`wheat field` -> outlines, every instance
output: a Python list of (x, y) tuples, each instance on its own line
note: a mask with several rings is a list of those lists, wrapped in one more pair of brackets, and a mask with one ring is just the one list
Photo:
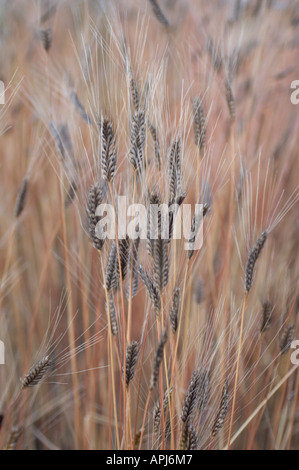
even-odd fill
[[(7, 450), (233, 450), (293, 450), (299, 447), (298, 292), (299, 107), (291, 102), (291, 83), (299, 77), (299, 11), (297, 2), (274, 0), (134, 0), (5, 0), (0, 4), (1, 83), (5, 84), (4, 104), (0, 104), (0, 353), (5, 351), (0, 366), (0, 448)], [(119, 198), (144, 207), (148, 216), (154, 204), (177, 205), (169, 222), (169, 237), (162, 238), (159, 218), (156, 239), (147, 229), (144, 237), (119, 237), (120, 215), (126, 215)], [(113, 209), (116, 237), (101, 239), (98, 224), (103, 220), (96, 209), (103, 203)], [(188, 234), (176, 239), (173, 234), (179, 211), (191, 206)], [(200, 249), (185, 248), (198, 232), (203, 235)], [(195, 218), (194, 204), (202, 204), (201, 220)]]

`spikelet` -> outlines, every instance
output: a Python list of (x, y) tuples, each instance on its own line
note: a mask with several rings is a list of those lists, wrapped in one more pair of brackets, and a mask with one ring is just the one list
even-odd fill
[(255, 264), (259, 256), (267, 238), (267, 232), (264, 231), (260, 236), (251, 252), (250, 252), (247, 263), (245, 271), (245, 288), (247, 293), (249, 292), (252, 286), (253, 282), (253, 273)]
[(215, 438), (216, 435), (220, 430), (223, 426), (226, 415), (227, 415), (229, 398), (228, 389), (228, 383), (226, 378), (222, 391), (222, 393), (220, 403), (217, 415), (212, 428), (211, 432), (211, 436)]
[(51, 28), (47, 28), (40, 31), (40, 38), (44, 48), (47, 53), (50, 49), (52, 45), (52, 32)]
[(291, 344), (294, 338), (295, 331), (295, 327), (294, 325), (290, 325), (285, 328), (285, 329), (280, 340), (280, 350), (282, 355), (287, 353), (290, 350)]
[(88, 207), (89, 229), (89, 235), (94, 247), (99, 251), (103, 248), (104, 243), (104, 239), (98, 238), (96, 234), (96, 226), (100, 218), (96, 214), (96, 210), (98, 206), (102, 203), (104, 196), (104, 191), (103, 187), (97, 184), (90, 188), (89, 196), (88, 201)]
[(161, 309), (161, 303), (160, 292), (159, 292), (150, 276), (145, 270), (142, 266), (139, 266), (139, 270), (138, 271), (143, 282), (147, 290), (157, 315), (159, 313)]
[(166, 27), (169, 26), (169, 23), (167, 19), (161, 9), (157, 1), (158, 0), (149, 0), (151, 4), (153, 12), (157, 19), (162, 25)]
[(206, 125), (204, 112), (202, 102), (199, 96), (193, 99), (193, 116), (194, 132), (195, 144), (199, 149), (202, 157), (204, 157), (206, 144)]
[(15, 217), (17, 218), (20, 216), (24, 209), (27, 194), (28, 186), (28, 179), (26, 176), (22, 181), (21, 185), (18, 192), (15, 207)]
[(163, 353), (168, 337), (167, 327), (163, 333), (160, 342), (156, 351), (154, 363), (150, 383), (150, 390), (152, 391), (157, 383), (159, 374), (159, 370), (163, 357)]
[(101, 136), (102, 148), (101, 163), (102, 175), (103, 179), (109, 182), (113, 181), (116, 171), (116, 160), (115, 141), (112, 123), (111, 123), (109, 119), (105, 118), (101, 123)]
[(133, 341), (127, 346), (126, 355), (126, 384), (128, 388), (129, 384), (133, 379), (135, 373), (135, 369), (138, 357), (139, 351), (139, 346), (137, 341)]
[(178, 318), (180, 306), (180, 290), (177, 286), (174, 290), (173, 297), (172, 308), (170, 314), (170, 321), (172, 332), (175, 334), (177, 330), (178, 324)]
[(21, 379), (21, 388), (23, 389), (34, 386), (40, 383), (45, 376), (49, 369), (52, 365), (52, 361), (51, 361), (49, 356), (45, 356), (45, 357), (35, 364), (30, 370), (28, 374)]

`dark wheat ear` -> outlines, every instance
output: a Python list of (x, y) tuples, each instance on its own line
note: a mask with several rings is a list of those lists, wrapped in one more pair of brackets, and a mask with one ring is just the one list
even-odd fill
[(126, 386), (128, 387), (130, 382), (133, 380), (139, 352), (139, 345), (137, 341), (133, 341), (127, 346), (126, 355)]
[(176, 199), (176, 197), (182, 193), (182, 183), (181, 160), (181, 140), (179, 139), (174, 141), (171, 145), (168, 155), (168, 167), (169, 189), (169, 199), (172, 200)]
[(229, 398), (228, 387), (228, 382), (226, 378), (222, 391), (222, 393), (220, 403), (217, 415), (212, 428), (211, 432), (211, 436), (214, 438), (223, 426), (226, 415), (227, 415)]
[[(191, 226), (191, 232), (190, 236), (189, 243), (194, 244), (198, 233), (198, 231), (203, 219), (207, 213), (209, 208), (207, 204), (204, 204), (202, 214), (198, 214), (196, 213), (194, 214)], [(189, 260), (191, 259), (194, 253), (194, 249), (189, 249), (187, 253), (187, 256)]]
[(204, 301), (205, 297), (205, 292), (204, 283), (202, 279), (198, 279), (195, 284), (194, 289), (194, 299), (196, 303), (197, 304), (199, 305)]
[(138, 111), (140, 107), (140, 102), (139, 93), (136, 81), (131, 75), (130, 80), (130, 94), (133, 106), (134, 112)]
[(255, 245), (251, 251), (249, 255), (245, 271), (245, 289), (248, 294), (253, 284), (253, 277), (254, 267), (259, 256), (266, 241), (267, 237), (267, 233), (265, 230), (260, 236)]
[(263, 333), (269, 329), (270, 327), (271, 318), (273, 311), (273, 306), (269, 301), (265, 301), (264, 303), (263, 301), (262, 308), (261, 323), (260, 332)]
[(183, 423), (186, 424), (192, 420), (193, 415), (197, 401), (198, 395), (198, 391), (200, 383), (200, 376), (199, 372), (195, 370), (192, 375), (186, 395), (184, 401), (180, 418)]
[(173, 295), (172, 308), (170, 314), (170, 321), (171, 327), (173, 334), (175, 334), (177, 330), (178, 324), (178, 318), (180, 306), (180, 289), (179, 287), (175, 287)]
[(87, 211), (88, 209), (89, 227), (89, 235), (94, 247), (99, 251), (103, 248), (104, 243), (104, 239), (98, 238), (96, 234), (96, 226), (100, 219), (96, 214), (96, 210), (99, 205), (103, 202), (104, 196), (104, 188), (98, 184), (96, 184), (90, 188), (89, 196), (88, 201), (88, 206)]
[(16, 201), (15, 208), (15, 217), (18, 218), (21, 214), (23, 212), (26, 200), (27, 193), (28, 187), (28, 179), (26, 175), (23, 180), (19, 189)]
[(106, 268), (105, 277), (105, 286), (108, 291), (109, 291), (113, 288), (117, 287), (118, 281), (118, 275), (119, 271), (115, 271), (116, 266), (118, 266), (117, 251), (117, 247), (115, 242), (112, 242), (110, 249)]
[(157, 19), (162, 25), (166, 27), (169, 26), (169, 23), (167, 19), (161, 9), (157, 1), (158, 0), (149, 0), (151, 4), (153, 12)]
[(130, 135), (130, 145), (129, 160), (133, 167), (135, 171), (141, 172), (144, 166), (144, 156), (145, 134), (145, 113), (141, 110), (137, 110), (133, 115), (131, 124)]
[(137, 263), (138, 257), (138, 253), (140, 242), (140, 237), (134, 239), (130, 245), (128, 263), (127, 262), (130, 275), (128, 277), (130, 278), (132, 275), (132, 290), (130, 284), (131, 281), (128, 283), (126, 291), (127, 298), (129, 298), (130, 294), (132, 298), (137, 294), (138, 288), (138, 280), (139, 280)]
[(230, 116), (232, 123), (235, 119), (236, 115), (235, 106), (235, 102), (232, 90), (231, 84), (231, 80), (229, 79), (228, 78), (225, 82), (225, 92), (227, 104), (229, 110)]
[(40, 383), (53, 364), (49, 356), (45, 356), (45, 357), (35, 364), (30, 370), (28, 374), (21, 379), (21, 388), (23, 389), (34, 386)]
[(193, 424), (191, 425), (188, 424), (187, 427), (187, 437), (186, 450), (197, 450), (198, 448), (198, 439), (196, 430)]
[[(159, 432), (161, 424), (161, 413), (160, 400), (159, 400), (155, 403), (153, 411), (153, 418), (154, 432), (157, 436)], [(169, 388), (169, 394), (167, 389), (164, 393), (163, 400), (163, 406), (164, 414), (166, 412), (169, 400), (169, 397), (172, 393), (172, 388)]]
[(163, 357), (163, 353), (168, 337), (167, 327), (163, 333), (160, 342), (156, 351), (155, 357), (152, 374), (150, 382), (150, 391), (152, 391), (157, 383), (159, 374), (159, 370)]
[(202, 103), (200, 97), (193, 98), (193, 116), (194, 132), (195, 144), (199, 149), (202, 157), (204, 157), (206, 144), (206, 125), (204, 111)]
[(153, 279), (155, 284), (157, 288), (160, 292), (165, 288), (168, 282), (169, 276), (169, 272), (168, 249), (168, 239), (163, 239), (160, 237), (153, 241), (153, 252), (154, 268)]
[(110, 323), (111, 333), (113, 336), (117, 336), (118, 332), (118, 328), (117, 319), (114, 301), (113, 295), (110, 291), (109, 294), (109, 312), (108, 310), (107, 301), (105, 306), (106, 308), (106, 312), (109, 313), (110, 319)]
[(78, 187), (76, 181), (72, 181), (67, 192), (64, 203), (65, 207), (68, 208), (72, 203), (75, 197)]
[(146, 288), (150, 298), (152, 302), (157, 315), (160, 313), (161, 307), (161, 299), (159, 290), (158, 290), (149, 274), (147, 273), (143, 267), (144, 266), (139, 266), (139, 270), (138, 271), (141, 278)]
[(70, 93), (70, 98), (72, 102), (82, 119), (88, 124), (92, 123), (91, 122), (91, 119), (86, 111), (79, 98), (76, 92), (77, 91), (72, 90)]
[(157, 130), (150, 122), (149, 124), (149, 130), (152, 137), (154, 143), (155, 155), (155, 159), (159, 172), (161, 169), (161, 163), (160, 148)]
[(51, 28), (47, 28), (40, 31), (40, 38), (44, 48), (47, 53), (50, 49), (52, 45), (52, 32)]
[(116, 171), (116, 161), (115, 140), (112, 123), (109, 119), (105, 118), (100, 124), (101, 132), (102, 152), (101, 157), (101, 161), (102, 175), (103, 179), (109, 182), (113, 181)]
[(290, 325), (286, 327), (282, 335), (280, 342), (280, 350), (282, 355), (287, 353), (290, 349), (292, 342), (294, 338), (295, 331), (295, 327), (294, 325)]
[(200, 373), (199, 377), (198, 398), (198, 408), (199, 412), (202, 412), (205, 408), (208, 400), (209, 382), (209, 374), (208, 370), (204, 370)]

